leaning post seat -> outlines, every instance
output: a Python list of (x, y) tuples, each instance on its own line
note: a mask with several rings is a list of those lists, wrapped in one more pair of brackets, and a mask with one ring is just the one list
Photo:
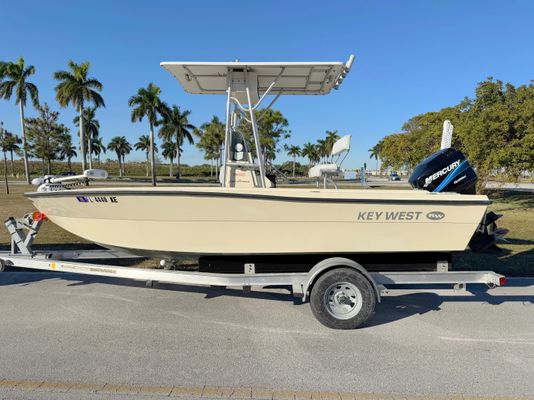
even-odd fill
[[(315, 165), (310, 169), (308, 174), (310, 178), (323, 178), (323, 183), (325, 190), (327, 185), (327, 179), (338, 174), (341, 171), (340, 166), (350, 151), (350, 147), (351, 135), (345, 135), (339, 139), (334, 143), (330, 154), (332, 158), (337, 157), (333, 163), (327, 163)], [(331, 181), (337, 189), (335, 182)]]
[(323, 176), (324, 175), (334, 175), (338, 173), (340, 168), (336, 165), (338, 164), (331, 163), (327, 163), (329, 164), (319, 164), (312, 167), (309, 171), (309, 177), (312, 178), (319, 178)]

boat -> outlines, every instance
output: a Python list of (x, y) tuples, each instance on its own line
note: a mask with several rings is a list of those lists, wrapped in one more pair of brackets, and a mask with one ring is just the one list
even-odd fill
[[(494, 223), (497, 216), (487, 213), (488, 197), (474, 194), (476, 174), (460, 151), (450, 148), (451, 125), (446, 125), (442, 149), (422, 162), (410, 177), (410, 182), (415, 190), (327, 189), (327, 182), (332, 172), (339, 171), (339, 165), (319, 165), (313, 172), (314, 176), (324, 178), (324, 186), (315, 188), (276, 188), (266, 176), (266, 165), (260, 144), (256, 111), (267, 98), (271, 98), (269, 109), (281, 95), (325, 95), (338, 88), (349, 72), (354, 60), (352, 55), (347, 62), (275, 62), (269, 63), (239, 62), (162, 62), (162, 66), (172, 74), (188, 93), (226, 95), (226, 124), (220, 187), (81, 187), (72, 185), (108, 175), (100, 171), (89, 170), (79, 177), (51, 178), (41, 182), (37, 191), (26, 194), (40, 212), (60, 227), (80, 237), (108, 248), (124, 250), (137, 254), (171, 260), (187, 255), (238, 257), (266, 256), (353, 255), (446, 254), (466, 250), (470, 244), (478, 250), (494, 244)], [(239, 130), (243, 120), (251, 124), (252, 137), (247, 141)]]
[(395, 190), (345, 190), (280, 188), (274, 189), (253, 188), (249, 189), (167, 187), (128, 187), (124, 188), (95, 188), (31, 193), (27, 195), (50, 220), (66, 230), (89, 241), (106, 246), (167, 257), (173, 253), (218, 254), (281, 254), (445, 251), (463, 251), (483, 217), (489, 202), (484, 196), (451, 194), (437, 194), (421, 191)]
[[(371, 317), (381, 296), (401, 285), (410, 285), (418, 291), (422, 286), (451, 285), (456, 290), (464, 290), (467, 284), (487, 284), (490, 288), (505, 284), (505, 277), (490, 271), (451, 271), (452, 253), (469, 249), (477, 251), (494, 245), (496, 237), (503, 233), (494, 223), (500, 216), (486, 210), (490, 202), (486, 196), (475, 194), (476, 173), (462, 153), (451, 147), (453, 125), (444, 121), (441, 149), (424, 160), (415, 168), (408, 181), (414, 190), (339, 190), (333, 178), (341, 174), (341, 164), (350, 150), (350, 134), (340, 138), (332, 147), (331, 162), (310, 167), (309, 177), (316, 182), (316, 188), (277, 187), (274, 180), (268, 177), (258, 129), (259, 107), (270, 95), (269, 109), (281, 95), (325, 95), (338, 88), (349, 72), (354, 60), (352, 55), (347, 62), (277, 63), (166, 62), (161, 64), (192, 94), (226, 94), (226, 124), (219, 187), (96, 187), (87, 184), (107, 178), (107, 171), (90, 169), (77, 176), (47, 176), (36, 180), (38, 190), (27, 194), (38, 210), (19, 219), (9, 218), (4, 222), (11, 238), (11, 251), (0, 253), (0, 272), (11, 266), (144, 281), (152, 288), (157, 282), (224, 287), (241, 287), (246, 293), (253, 287), (284, 287), (290, 289), (292, 296), (309, 301), (313, 315), (325, 326), (337, 329), (353, 329), (361, 326)], [(31, 246), (46, 218), (74, 234), (109, 249), (95, 251), (111, 259), (127, 257), (132, 254), (160, 258), (162, 266), (173, 266), (184, 257), (197, 257), (198, 269), (163, 270), (88, 263), (94, 252), (37, 250)], [(250, 130), (240, 132), (246, 122)]]

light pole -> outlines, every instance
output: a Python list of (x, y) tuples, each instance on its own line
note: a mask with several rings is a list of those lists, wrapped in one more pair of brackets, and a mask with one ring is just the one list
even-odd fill
[(0, 121), (0, 142), (2, 145), (2, 149), (4, 156), (4, 176), (5, 180), (6, 192), (8, 195), (10, 194), (9, 189), (9, 187), (7, 175), (7, 165), (6, 150), (5, 146), (7, 145), (6, 136), (7, 131), (5, 130), (4, 129), (3, 125), (3, 121)]

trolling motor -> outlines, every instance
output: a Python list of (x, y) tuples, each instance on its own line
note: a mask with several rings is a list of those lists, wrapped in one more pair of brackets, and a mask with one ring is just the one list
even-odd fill
[[(476, 194), (477, 174), (462, 152), (451, 147), (453, 126), (447, 119), (444, 123), (441, 146), (440, 150), (423, 160), (414, 170), (409, 178), (409, 182), (412, 188), (426, 190), (430, 192), (452, 192), (464, 194)], [(497, 228), (496, 221), (502, 216), (491, 211), (486, 213), (484, 217), (469, 243), (469, 247), (475, 252), (491, 248), (498, 248), (495, 243), (497, 239), (505, 235), (507, 230)]]
[(57, 191), (69, 189), (79, 186), (87, 186), (90, 180), (102, 180), (107, 179), (108, 175), (107, 171), (100, 169), (89, 169), (84, 171), (82, 175), (65, 176), (46, 175), (43, 177), (33, 179), (32, 184), (38, 187), (37, 191)]

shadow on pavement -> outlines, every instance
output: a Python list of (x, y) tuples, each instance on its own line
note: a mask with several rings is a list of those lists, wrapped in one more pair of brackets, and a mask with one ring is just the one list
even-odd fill
[(443, 296), (434, 292), (420, 292), (401, 295), (389, 296), (384, 296), (381, 302), (377, 305), (375, 313), (365, 326), (370, 327), (389, 323), (415, 315), (421, 315), (433, 311), (440, 311), (443, 303), (453, 302), (474, 303), (483, 303), (496, 306), (506, 303), (530, 303), (534, 304), (534, 279), (513, 279), (507, 283), (506, 287), (533, 287), (532, 294), (518, 295), (492, 294), (490, 290), (484, 285), (472, 285), (465, 295), (460, 294), (456, 295), (447, 295)]
[[(291, 294), (291, 288), (287, 286), (267, 287), (260, 291), (256, 290), (245, 292), (241, 289), (209, 286), (194, 286), (164, 283), (158, 282), (155, 288), (147, 287), (145, 280), (137, 281), (129, 279), (115, 278), (58, 272), (44, 272), (36, 270), (26, 270), (22, 271), (16, 268), (8, 267), (4, 273), (0, 273), (0, 287), (11, 285), (27, 286), (33, 283), (47, 280), (60, 279), (72, 282), (67, 285), (71, 287), (94, 284), (101, 284), (141, 288), (189, 293), (198, 293), (205, 294), (205, 299), (211, 299), (223, 296), (227, 296), (292, 302), (296, 304), (303, 304), (300, 300), (294, 298)], [(274, 288), (277, 291), (267, 291)]]
[[(515, 302), (520, 303), (534, 303), (534, 289), (531, 294), (519, 295), (494, 294), (484, 285), (471, 285), (471, 289), (465, 294), (454, 294), (442, 296), (432, 291), (424, 292), (415, 292), (383, 297), (381, 303), (377, 304), (376, 312), (364, 327), (371, 327), (390, 323), (417, 315), (422, 315), (431, 311), (440, 311), (442, 304), (447, 302), (484, 303), (496, 306), (505, 303)], [(0, 274), (0, 287), (12, 285), (26, 286), (36, 282), (55, 279), (69, 280), (68, 287), (95, 284), (102, 284), (129, 287), (146, 288), (146, 281), (140, 281), (65, 273), (33, 272), (15, 272), (16, 268), (11, 268), (5, 273)], [(303, 304), (300, 300), (291, 296), (291, 287), (273, 287), (265, 288), (261, 291), (255, 290), (245, 293), (242, 289), (215, 287), (191, 286), (172, 284), (158, 283), (155, 290), (160, 290), (204, 294), (207, 300), (225, 296), (291, 302), (297, 305)], [(509, 280), (506, 288), (515, 288), (534, 287), (534, 279), (521, 279), (517, 278)], [(268, 291), (273, 288), (277, 291)], [(403, 290), (412, 290), (407, 288)]]

